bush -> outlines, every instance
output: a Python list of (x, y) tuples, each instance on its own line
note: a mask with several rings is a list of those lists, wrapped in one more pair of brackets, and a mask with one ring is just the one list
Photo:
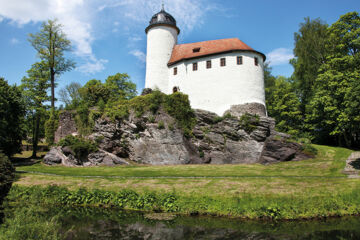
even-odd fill
[(306, 143), (302, 144), (302, 152), (307, 155), (312, 156), (316, 156), (318, 152), (319, 151), (315, 148), (309, 143)]
[(98, 150), (97, 145), (91, 141), (80, 137), (76, 137), (71, 135), (68, 135), (63, 139), (59, 141), (58, 145), (63, 147), (67, 146), (68, 147), (75, 153), (75, 157), (78, 159), (86, 159), (88, 155), (89, 154)]
[(26, 136), (23, 127), (24, 127), (25, 105), (22, 97), (18, 87), (14, 86), (10, 86), (4, 79), (0, 77), (0, 151), (1, 151), (8, 156), (10, 156), (15, 153), (20, 152), (21, 144), (22, 139)]
[[(185, 136), (192, 136), (192, 129), (196, 123), (195, 114), (191, 108), (188, 96), (179, 92), (174, 93), (170, 95), (167, 95), (158, 91), (153, 91), (152, 93), (142, 96), (138, 96), (130, 100), (121, 100), (114, 102), (109, 103), (105, 109), (105, 114), (109, 117), (114, 120), (122, 121), (128, 117), (132, 110), (138, 118), (146, 112), (150, 112), (153, 114), (157, 113), (161, 107), (171, 116), (175, 119), (177, 124), (184, 132)], [(148, 117), (150, 122), (156, 118)]]
[(54, 144), (55, 134), (56, 129), (57, 131), (58, 125), (58, 117), (55, 113), (51, 113), (50, 116), (49, 121), (48, 119), (45, 123), (45, 135), (46, 141), (49, 145), (53, 145)]
[(158, 124), (158, 129), (164, 129), (165, 127), (165, 125), (163, 121), (159, 121)]
[(7, 156), (0, 152), (0, 207), (2, 204), (3, 200), (9, 191), (14, 180), (15, 176), (14, 171), (15, 173), (15, 170), (12, 165), (10, 161)]
[(243, 129), (249, 134), (257, 128), (260, 119), (258, 115), (253, 115), (248, 113), (244, 113), (240, 118), (239, 123), (242, 129)]

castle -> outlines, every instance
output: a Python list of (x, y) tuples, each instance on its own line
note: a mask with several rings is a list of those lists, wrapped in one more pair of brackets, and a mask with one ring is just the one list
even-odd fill
[(266, 115), (264, 83), (264, 72), (263, 74), (264, 63), (266, 58), (264, 54), (253, 49), (237, 38), (215, 40), (185, 44), (177, 44), (177, 38), (180, 31), (176, 24), (176, 20), (163, 9), (152, 17), (149, 25), (145, 30), (147, 38), (146, 73), (145, 88), (158, 89), (167, 94), (180, 91), (188, 95), (192, 108), (207, 110), (222, 115), (228, 110), (235, 112), (248, 112), (260, 115)]

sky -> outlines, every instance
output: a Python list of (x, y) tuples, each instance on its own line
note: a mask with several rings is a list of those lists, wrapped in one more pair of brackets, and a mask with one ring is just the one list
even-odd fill
[[(145, 81), (146, 55), (146, 35), (144, 30), (148, 25), (152, 15), (160, 11), (162, 0), (0, 0), (0, 76), (5, 78), (11, 84), (19, 84), (32, 64), (39, 60), (36, 52), (27, 39), (29, 33), (37, 33), (41, 28), (42, 22), (48, 19), (57, 19), (63, 26), (63, 30), (68, 38), (72, 43), (72, 51), (66, 54), (66, 57), (76, 62), (76, 68), (60, 76), (57, 80), (58, 84), (57, 91), (71, 82), (77, 82), (83, 85), (90, 79), (98, 79), (104, 81), (108, 76), (118, 73), (127, 73), (136, 84), (139, 92), (143, 89)], [(227, 38), (238, 38), (254, 49), (265, 54), (272, 68), (273, 75), (291, 76), (293, 69), (288, 60), (293, 58), (294, 38), (294, 33), (299, 30), (299, 24), (303, 22), (305, 17), (320, 18), (330, 25), (338, 20), (340, 16), (348, 12), (360, 10), (360, 0), (354, 0), (255, 0), (164, 0), (165, 10), (174, 16), (181, 31), (177, 43), (188, 43)]]

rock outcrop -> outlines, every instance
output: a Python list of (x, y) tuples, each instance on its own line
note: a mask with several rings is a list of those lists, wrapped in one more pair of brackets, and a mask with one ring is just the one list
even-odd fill
[(63, 111), (59, 116), (59, 124), (58, 128), (55, 133), (55, 138), (54, 140), (56, 143), (60, 141), (60, 140), (68, 135), (72, 134), (76, 135), (77, 133), (77, 129), (74, 117), (75, 113), (75, 111)]
[[(214, 113), (202, 110), (194, 110), (197, 122), (192, 131), (192, 136), (185, 137), (182, 130), (177, 127), (176, 120), (161, 109), (154, 115), (148, 112), (139, 117), (132, 113), (125, 121), (113, 121), (108, 118), (100, 118), (96, 120), (93, 132), (88, 138), (98, 143), (99, 152), (89, 154), (88, 159), (84, 161), (76, 160), (70, 150), (59, 147), (52, 148), (43, 161), (48, 164), (81, 165), (81, 166), (125, 164), (131, 162), (143, 164), (160, 165), (185, 164), (226, 164), (259, 163), (266, 164), (308, 158), (302, 151), (302, 145), (289, 141), (290, 136), (274, 131), (275, 121), (271, 118), (264, 116), (251, 117), (244, 122), (242, 118), (232, 115), (218, 116)], [(69, 121), (64, 121), (70, 126)]]

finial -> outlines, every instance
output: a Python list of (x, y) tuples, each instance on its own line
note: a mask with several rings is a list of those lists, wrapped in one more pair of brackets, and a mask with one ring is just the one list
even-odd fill
[(162, 11), (164, 11), (164, 0), (162, 0)]

